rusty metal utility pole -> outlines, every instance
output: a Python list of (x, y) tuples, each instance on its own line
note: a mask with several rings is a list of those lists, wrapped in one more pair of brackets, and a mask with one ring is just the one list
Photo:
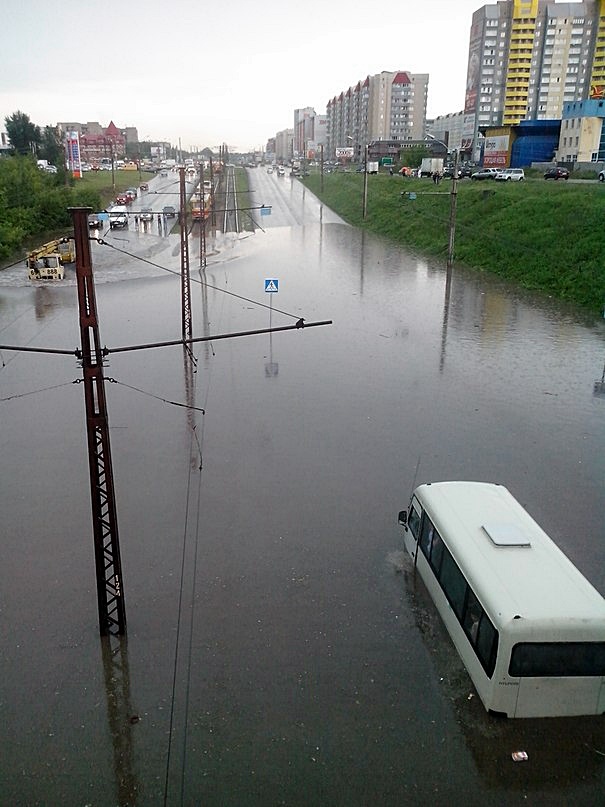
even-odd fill
[(76, 257), (76, 271), (81, 339), (81, 356), (85, 396), (92, 516), (100, 632), (102, 636), (126, 634), (126, 619), (110, 443), (103, 373), (104, 352), (100, 344), (89, 236), (88, 220), (89, 208), (72, 208)]
[(216, 222), (215, 207), (214, 184), (215, 186), (214, 177), (214, 173), (213, 160), (211, 155), (209, 158), (210, 167), (211, 197), (211, 215), (212, 239), (216, 238)]
[(200, 267), (206, 267), (206, 228), (205, 205), (204, 172), (203, 161), (202, 161), (199, 168), (200, 180), (200, 206), (201, 216), (199, 226), (200, 226), (199, 241), (200, 263)]
[(184, 340), (192, 337), (191, 292), (190, 281), (189, 248), (187, 226), (187, 201), (185, 179), (185, 167), (179, 167), (180, 183), (180, 246), (181, 268), (181, 298), (182, 320), (182, 336)]

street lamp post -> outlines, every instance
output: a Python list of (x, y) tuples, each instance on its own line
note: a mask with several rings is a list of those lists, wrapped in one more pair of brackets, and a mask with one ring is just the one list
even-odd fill
[(364, 172), (363, 191), (363, 195), (362, 216), (365, 221), (367, 214), (368, 179), (368, 145), (366, 142), (364, 150)]
[(454, 165), (450, 198), (450, 209), (449, 232), (447, 269), (451, 269), (453, 264), (455, 237), (457, 202), (458, 161), (458, 151), (454, 150)]
[[(453, 265), (455, 240), (457, 201), (458, 162), (458, 151), (454, 149), (454, 165), (450, 198), (449, 236), (448, 243), (447, 269), (451, 269)], [(426, 137), (431, 140), (444, 146), (450, 154), (449, 148), (443, 141), (439, 140), (432, 135), (427, 133)]]

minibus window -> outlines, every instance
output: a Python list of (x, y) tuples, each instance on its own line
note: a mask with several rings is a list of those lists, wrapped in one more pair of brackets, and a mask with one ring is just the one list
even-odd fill
[(467, 587), (466, 581), (448, 549), (444, 546), (443, 551), (443, 557), (440, 578), (440, 582), (445, 593), (458, 619), (461, 619), (464, 606)]
[(520, 643), (514, 646), (509, 667), (509, 676), (514, 677), (560, 677), (583, 676), (605, 676), (605, 642), (545, 642), (543, 643)]
[(434, 531), (431, 552), (430, 563), (437, 577), (439, 577), (443, 554), (444, 547), (442, 539), (437, 530)]
[(480, 621), (475, 650), (478, 657), (487, 675), (491, 677), (495, 667), (498, 642), (498, 634), (490, 619), (484, 612)]
[(425, 517), (423, 521), (420, 541), (420, 545), (424, 555), (429, 559), (434, 530), (434, 526), (431, 521), (425, 513)]
[(412, 506), (409, 513), (408, 520), (408, 527), (414, 536), (415, 540), (418, 540), (419, 529), (420, 523), (420, 516), (414, 507)]

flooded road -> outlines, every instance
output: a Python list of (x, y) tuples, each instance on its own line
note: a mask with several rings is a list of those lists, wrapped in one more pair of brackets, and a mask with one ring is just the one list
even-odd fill
[[(105, 370), (129, 636), (118, 651), (104, 652), (98, 631), (83, 392), (75, 357), (2, 351), (0, 372), (1, 596), (0, 791), (6, 805), (344, 805), (595, 805), (605, 789), (605, 725), (602, 718), (501, 721), (486, 714), (421, 582), (404, 556), (396, 518), (414, 485), (430, 480), (469, 479), (504, 483), (601, 593), (605, 595), (605, 398), (599, 393), (605, 356), (604, 321), (457, 268), (448, 283), (444, 267), (337, 222), (312, 199), (295, 226), (272, 226), (244, 238), (226, 237), (211, 245), (206, 271), (201, 275), (195, 242), (191, 253), (194, 337), (331, 318), (333, 326), (197, 344), (195, 370), (188, 370), (180, 347), (110, 354)], [(109, 348), (180, 338), (179, 268), (179, 238), (126, 232), (92, 246), (102, 342)], [(73, 349), (80, 345), (75, 281), (34, 287), (20, 266), (0, 273), (0, 344)], [(279, 279), (279, 294), (264, 294), (265, 278)], [(272, 204), (269, 185), (254, 202)], [(528, 752), (528, 762), (511, 762), (516, 750)]]

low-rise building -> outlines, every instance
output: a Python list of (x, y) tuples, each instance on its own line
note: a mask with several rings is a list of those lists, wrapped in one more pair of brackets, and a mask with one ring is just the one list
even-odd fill
[(560, 134), (556, 156), (557, 162), (574, 163), (589, 163), (605, 161), (605, 133), (603, 124), (605, 117), (605, 99), (587, 99), (585, 100), (566, 103), (563, 107)]

